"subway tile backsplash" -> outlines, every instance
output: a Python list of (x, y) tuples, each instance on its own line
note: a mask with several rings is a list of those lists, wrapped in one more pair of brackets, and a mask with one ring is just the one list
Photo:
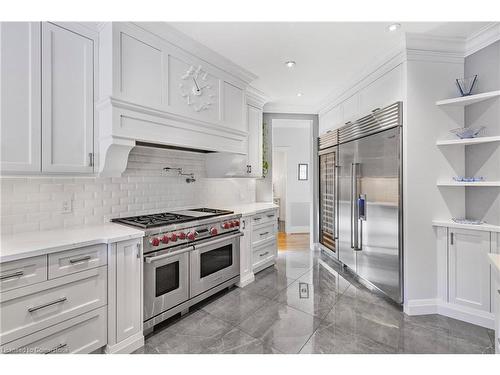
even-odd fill
[[(99, 177), (4, 177), (0, 179), (1, 196), (0, 219), (2, 235), (16, 233), (54, 229), (109, 222), (111, 218), (151, 213), (186, 207), (201, 206), (222, 207), (234, 204), (255, 202), (255, 179), (206, 179), (205, 154), (144, 147), (136, 147), (130, 152), (127, 168), (122, 177), (115, 178)], [(188, 184), (173, 171), (169, 172), (161, 171), (164, 166), (179, 167), (186, 173), (194, 173), (197, 182)]]

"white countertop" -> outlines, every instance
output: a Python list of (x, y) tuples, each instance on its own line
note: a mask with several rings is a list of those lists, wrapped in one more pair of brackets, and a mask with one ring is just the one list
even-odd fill
[(256, 214), (268, 210), (278, 208), (279, 206), (271, 202), (256, 202), (254, 203), (250, 203), (240, 205), (228, 206), (222, 208), (233, 211), (238, 214), (245, 216)]
[(498, 274), (500, 280), (500, 254), (495, 254), (492, 253), (488, 254), (488, 260), (489, 262)]
[(468, 224), (460, 224), (455, 222), (451, 220), (434, 220), (432, 223), (433, 226), (437, 226), (444, 227), (464, 229), (483, 231), (494, 232), (500, 232), (500, 226), (488, 224), (487, 223), (478, 225)]
[(23, 233), (1, 237), (0, 248), (0, 262), (10, 261), (40, 255), (63, 251), (85, 246), (97, 244), (107, 244), (130, 239), (139, 238), (144, 236), (144, 232), (141, 230), (114, 223), (108, 223), (99, 225), (83, 226), (75, 228)]

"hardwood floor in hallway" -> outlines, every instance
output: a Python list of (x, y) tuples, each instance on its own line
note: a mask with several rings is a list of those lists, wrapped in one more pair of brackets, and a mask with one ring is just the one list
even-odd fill
[(310, 241), (309, 234), (287, 234), (283, 232), (278, 232), (278, 251), (301, 250), (309, 250), (310, 245)]

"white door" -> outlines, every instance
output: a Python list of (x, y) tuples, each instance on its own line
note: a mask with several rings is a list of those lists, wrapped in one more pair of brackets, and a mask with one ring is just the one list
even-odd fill
[(449, 278), (448, 283), (450, 303), (485, 311), (490, 311), (490, 270), (486, 255), (490, 252), (490, 232), (453, 229), (450, 228), (449, 241)]
[(1, 22), (0, 27), (0, 80), (1, 84), (0, 103), (1, 125), (0, 123), (1, 142), (0, 167), (1, 171), (26, 172), (39, 172), (41, 168), (41, 106), (40, 71), (41, 67), (40, 54), (40, 32), (41, 24), (36, 22)]
[(142, 299), (142, 256), (140, 248), (142, 240), (138, 240), (123, 241), (116, 244), (116, 342), (119, 342), (142, 330), (142, 310), (143, 306)]
[(262, 153), (263, 131), (262, 127), (263, 111), (250, 105), (247, 106), (248, 130), (248, 167), (247, 174), (257, 177), (262, 177)]
[(42, 30), (42, 171), (47, 172), (62, 172), (93, 173), (94, 131), (94, 41), (87, 37), (50, 23), (42, 23)]

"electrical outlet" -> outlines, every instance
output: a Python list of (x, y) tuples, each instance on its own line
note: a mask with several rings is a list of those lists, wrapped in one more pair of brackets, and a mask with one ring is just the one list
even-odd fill
[(62, 213), (71, 213), (72, 211), (72, 200), (64, 200), (62, 203)]

